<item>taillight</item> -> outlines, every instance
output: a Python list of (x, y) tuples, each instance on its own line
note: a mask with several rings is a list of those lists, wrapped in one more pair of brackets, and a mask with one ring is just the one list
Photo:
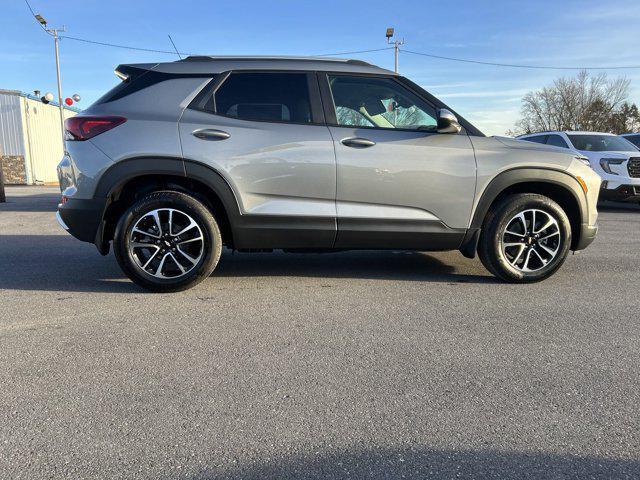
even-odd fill
[(65, 140), (82, 141), (89, 139), (107, 131), (125, 122), (126, 118), (118, 116), (86, 116), (79, 115), (65, 119)]

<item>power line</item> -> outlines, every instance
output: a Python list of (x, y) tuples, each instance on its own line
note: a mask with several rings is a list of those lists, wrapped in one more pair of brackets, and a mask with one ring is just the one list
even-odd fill
[(640, 66), (620, 66), (598, 67), (564, 67), (540, 65), (510, 64), (506, 63), (490, 62), (443, 56), (432, 54), (401, 49), (401, 52), (416, 55), (443, 60), (467, 63), (492, 66), (529, 69), (565, 70), (609, 70), (632, 69), (640, 69)]
[[(100, 42), (83, 38), (82, 38), (65, 35), (60, 37), (76, 41), (104, 46), (140, 51), (176, 55), (200, 55), (196, 53), (189, 53), (174, 51), (162, 50), (129, 46), (128, 45), (116, 44), (105, 42)], [(375, 49), (351, 51), (313, 55), (311, 56), (321, 57), (354, 54), (376, 52), (392, 49), (394, 47), (384, 47)]]
[[(639, 65), (621, 66), (600, 66), (596, 67), (584, 66), (573, 66), (567, 67), (543, 65), (512, 64), (508, 63), (492, 62), (444, 56), (404, 49), (400, 49), (401, 52), (421, 56), (443, 60), (481, 65), (513, 68), (530, 69), (557, 70), (611, 70), (634, 69), (640, 69)], [(59, 37), (75, 41), (104, 46), (139, 51), (165, 54), (172, 55), (199, 55), (196, 53), (189, 53), (174, 51), (145, 48), (126, 45), (103, 42), (82, 38), (65, 35)], [(395, 47), (386, 47), (382, 48), (339, 52), (311, 55), (317, 57), (324, 57), (376, 52), (390, 50)]]
[[(591, 67), (564, 67), (544, 65), (513, 64), (507, 63), (491, 62), (469, 59), (465, 59), (403, 49), (399, 49), (399, 51), (413, 55), (449, 61), (481, 65), (513, 68), (530, 69), (555, 70), (609, 70), (640, 69), (640, 65), (625, 66)], [(145, 48), (99, 41), (64, 35), (58, 37), (80, 42), (122, 49), (147, 52), (182, 56), (199, 55), (195, 53), (189, 53), (173, 51)], [(315, 57), (324, 57), (368, 53), (389, 50), (396, 47), (384, 47), (384, 48), (350, 51), (312, 55)], [(30, 11), (34, 17), (36, 15), (28, 0), (24, 0)], [(39, 24), (46, 33), (51, 35), (43, 25)]]
[(313, 55), (311, 56), (318, 57), (334, 56), (341, 55), (345, 55), (362, 53), (366, 53), (383, 51), (392, 49), (395, 47), (385, 47), (383, 48), (371, 49), (367, 50), (349, 51), (334, 53), (325, 54)]
[(116, 44), (106, 42), (102, 42), (76, 37), (64, 35), (60, 38), (62, 38), (85, 43), (93, 44), (110, 47), (117, 48), (139, 51), (168, 54), (171, 55), (196, 55), (198, 54), (174, 51), (162, 50), (130, 46), (126, 45)]

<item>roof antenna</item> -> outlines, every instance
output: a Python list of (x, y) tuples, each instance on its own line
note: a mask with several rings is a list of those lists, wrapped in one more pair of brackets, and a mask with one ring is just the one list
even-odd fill
[(171, 42), (175, 50), (177, 55), (178, 55), (180, 60), (182, 59), (182, 58), (172, 38), (170, 34), (168, 34), (169, 39)]

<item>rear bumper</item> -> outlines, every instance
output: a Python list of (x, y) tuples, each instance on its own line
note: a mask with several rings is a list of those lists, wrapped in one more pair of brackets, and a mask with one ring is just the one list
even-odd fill
[(62, 228), (66, 231), (70, 230), (69, 229), (69, 227), (65, 224), (60, 215), (59, 211), (56, 211), (56, 219), (61, 227)]
[(68, 198), (65, 202), (58, 205), (58, 210), (55, 214), (60, 226), (76, 238), (83, 241), (93, 243), (101, 250), (102, 226), (103, 215), (106, 204), (106, 199), (78, 199)]

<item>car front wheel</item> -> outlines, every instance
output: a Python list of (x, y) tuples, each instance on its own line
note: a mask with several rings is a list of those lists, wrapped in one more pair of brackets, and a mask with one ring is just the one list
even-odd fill
[(535, 282), (547, 278), (557, 271), (566, 259), (571, 245), (571, 228), (569, 220), (565, 212), (556, 202), (545, 196), (536, 194), (515, 194), (505, 198), (491, 209), (484, 222), (478, 248), (478, 254), (484, 266), (497, 277), (510, 282)]
[(215, 268), (221, 255), (222, 241), (219, 228), (211, 212), (199, 201), (193, 197), (180, 192), (164, 191), (149, 194), (140, 199), (123, 214), (117, 225), (114, 237), (114, 251), (117, 261), (124, 272), (132, 281), (146, 289), (156, 292), (173, 292), (188, 289), (208, 277)]

